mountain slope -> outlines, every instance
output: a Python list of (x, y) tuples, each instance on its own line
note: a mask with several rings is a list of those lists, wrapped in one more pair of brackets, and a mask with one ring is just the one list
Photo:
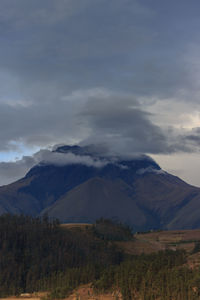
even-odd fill
[(0, 214), (6, 213), (17, 214), (22, 214), (20, 213), (26, 214), (37, 215), (41, 210), (41, 204), (39, 200), (35, 197), (29, 193), (23, 193), (22, 191), (24, 187), (27, 187), (31, 185), (31, 180), (32, 182), (33, 178), (24, 178), (14, 183), (10, 184), (9, 185), (0, 187)]
[(44, 211), (50, 216), (58, 218), (63, 222), (75, 222), (79, 219), (79, 222), (93, 222), (97, 219), (103, 216), (106, 218), (120, 218), (121, 221), (130, 223), (134, 218), (134, 224), (138, 227), (143, 226), (147, 221), (145, 214), (136, 204), (131, 197), (133, 192), (130, 186), (120, 179), (112, 181), (97, 177), (94, 177), (73, 189), (70, 192), (63, 196), (48, 209)]
[[(167, 224), (172, 223), (173, 225), (175, 217), (176, 219), (179, 215), (181, 226), (180, 228), (195, 228), (195, 218), (194, 220), (191, 218), (189, 223), (187, 223), (189, 209), (191, 210), (191, 214), (194, 216), (199, 206), (200, 209), (200, 189), (189, 185), (177, 177), (169, 174), (157, 174), (149, 173), (144, 176), (137, 179), (133, 184), (137, 197), (136, 201), (138, 205), (151, 211), (159, 220), (161, 228), (178, 228)], [(194, 198), (196, 201), (196, 207), (194, 207)], [(181, 211), (185, 212), (181, 217)]]

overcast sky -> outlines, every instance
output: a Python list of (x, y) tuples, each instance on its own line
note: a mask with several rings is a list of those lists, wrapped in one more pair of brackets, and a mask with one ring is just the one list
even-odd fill
[(0, 0), (0, 184), (6, 184), (24, 175), (35, 161), (31, 155), (43, 148), (48, 148), (56, 144), (91, 144), (106, 145), (110, 152), (120, 154), (134, 154), (143, 153), (151, 155), (164, 169), (179, 176), (188, 182), (200, 186), (200, 22), (200, 2), (196, 0), (179, 0), (173, 1), (145, 0), (11, 0)]

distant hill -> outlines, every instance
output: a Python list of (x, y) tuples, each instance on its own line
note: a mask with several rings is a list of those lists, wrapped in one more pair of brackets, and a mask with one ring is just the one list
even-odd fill
[[(61, 222), (81, 222), (88, 223), (93, 222), (100, 217), (116, 219), (129, 224), (133, 227), (135, 231), (141, 230), (158, 229), (191, 229), (200, 227), (200, 188), (194, 187), (186, 183), (177, 177), (163, 171), (156, 162), (149, 157), (144, 155), (132, 158), (124, 158), (103, 156), (94, 147), (62, 146), (55, 149), (52, 153), (53, 160), (44, 161), (34, 167), (27, 173), (25, 177), (9, 185), (0, 187), (0, 215), (7, 212), (17, 214), (21, 213), (35, 216), (47, 213), (51, 217), (60, 219)], [(64, 159), (69, 157), (72, 161)], [(59, 163), (55, 160), (59, 158)]]

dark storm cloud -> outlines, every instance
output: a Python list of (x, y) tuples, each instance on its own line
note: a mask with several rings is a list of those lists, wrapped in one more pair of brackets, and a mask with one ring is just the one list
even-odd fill
[(183, 135), (183, 138), (185, 142), (190, 144), (191, 146), (191, 148), (196, 147), (198, 149), (200, 145), (200, 127), (196, 127), (198, 128), (193, 128), (189, 133), (185, 133), (185, 135)]
[(87, 103), (82, 114), (86, 120), (86, 124), (90, 130), (90, 135), (83, 143), (94, 143), (101, 144), (105, 143), (108, 145), (111, 152), (116, 153), (132, 154), (137, 153), (154, 153), (165, 152), (168, 150), (166, 137), (158, 126), (155, 126), (149, 119), (149, 114), (141, 110), (137, 102), (129, 99), (118, 98), (113, 95), (105, 99), (99, 98), (95, 99), (90, 99)]
[(135, 100), (129, 98), (121, 98), (116, 95), (111, 95), (103, 99), (103, 98), (90, 99), (86, 104), (82, 114), (85, 119), (85, 124), (90, 130), (90, 136), (84, 140), (83, 144), (92, 143), (100, 144), (106, 143), (108, 146), (111, 153), (125, 154), (130, 155), (136, 153), (163, 154), (169, 154), (185, 152), (199, 152), (200, 138), (200, 128), (186, 129), (182, 128), (178, 129), (171, 126), (167, 128), (162, 128), (156, 125), (151, 121), (152, 115), (144, 111), (142, 106)]

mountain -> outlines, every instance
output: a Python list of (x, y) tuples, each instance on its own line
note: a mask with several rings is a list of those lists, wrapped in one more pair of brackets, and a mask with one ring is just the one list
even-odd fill
[(116, 156), (105, 156), (98, 152), (98, 149), (93, 146), (82, 147), (76, 146), (60, 146), (50, 153), (47, 159), (42, 161), (28, 172), (25, 177), (9, 185), (0, 187), (0, 214), (7, 213), (17, 214), (21, 213), (35, 216), (47, 213), (51, 217), (60, 219), (61, 222), (93, 222), (100, 217), (117, 219), (130, 225), (136, 230), (163, 229), (191, 229), (200, 227), (200, 188), (189, 185), (177, 177), (164, 172), (155, 161), (145, 155), (132, 158), (120, 158)]

